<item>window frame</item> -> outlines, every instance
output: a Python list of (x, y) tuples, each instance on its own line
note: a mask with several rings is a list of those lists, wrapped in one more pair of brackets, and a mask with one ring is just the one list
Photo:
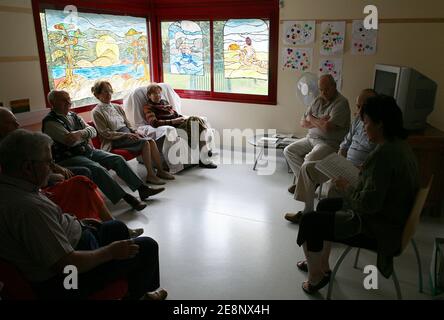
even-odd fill
[[(165, 22), (183, 20), (204, 20), (210, 22), (210, 66), (211, 78), (210, 91), (206, 91), (175, 89), (181, 98), (258, 104), (277, 105), (277, 82), (278, 60), (279, 24), (279, 8), (277, 0), (249, 0), (237, 1), (227, 0), (211, 1), (210, 6), (208, 1), (198, 0), (190, 0), (183, 4), (176, 0), (156, 0), (159, 2), (156, 6), (156, 14), (152, 22), (152, 26), (156, 29), (156, 36), (151, 38), (158, 43), (151, 48), (157, 49), (156, 55), (161, 59), (158, 60), (158, 76), (159, 82), (163, 82), (163, 67), (161, 33), (161, 23)], [(213, 75), (214, 71), (213, 32), (213, 21), (236, 19), (252, 19), (250, 18), (269, 20), (270, 29), (269, 32), (269, 64), (268, 95), (243, 94), (237, 93), (215, 92)]]
[[(63, 10), (66, 5), (75, 5), (80, 12), (122, 15), (128, 15), (146, 18), (149, 41), (148, 41), (150, 60), (150, 78), (156, 82), (163, 82), (163, 63), (162, 59), (161, 22), (166, 21), (189, 20), (203, 20), (210, 21), (210, 53), (211, 59), (210, 64), (211, 80), (210, 91), (183, 90), (179, 89), (175, 90), (181, 98), (233, 102), (272, 105), (277, 105), (277, 84), (279, 29), (279, 5), (278, 0), (189, 0), (185, 2), (181, 0), (111, 0), (103, 1), (75, 0), (32, 0), (32, 6), (37, 43), (45, 98), (50, 89), (40, 18), (40, 13), (45, 9)], [(259, 95), (215, 92), (213, 74), (214, 70), (213, 45), (213, 20), (245, 19), (249, 18), (266, 19), (270, 21), (269, 40), (269, 64), (268, 95)], [(73, 111), (79, 113), (91, 110), (96, 104), (76, 107)], [(45, 99), (46, 107), (51, 108), (49, 102)], [(112, 102), (122, 103), (121, 99)]]
[[(43, 39), (42, 25), (40, 19), (40, 13), (46, 9), (61, 10), (63, 11), (65, 6), (70, 5), (76, 6), (80, 12), (102, 14), (123, 15), (132, 15), (130, 16), (145, 18), (147, 22), (147, 27), (148, 37), (151, 32), (150, 21), (152, 15), (151, 6), (147, 6), (146, 1), (142, 0), (132, 0), (128, 5), (128, 1), (120, 0), (109, 0), (105, 2), (95, 2), (84, 0), (70, 0), (66, 1), (62, 0), (32, 0), (32, 5), (35, 29), (37, 39), (37, 43), (44, 90), (46, 107), (51, 109), (51, 106), (47, 100), (46, 97), (50, 90), (49, 78)], [(72, 108), (72, 111), (78, 113), (86, 112), (92, 110), (96, 104), (88, 104)], [(154, 80), (153, 75), (153, 58), (151, 54), (152, 50), (152, 40), (148, 42), (148, 47), (150, 62), (150, 78)], [(122, 98), (111, 101), (115, 103), (123, 103)]]

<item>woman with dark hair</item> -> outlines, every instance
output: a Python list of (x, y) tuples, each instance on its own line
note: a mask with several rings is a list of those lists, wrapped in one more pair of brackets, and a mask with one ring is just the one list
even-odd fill
[(329, 253), (328, 246), (324, 245), (326, 241), (334, 241), (347, 243), (351, 241), (356, 245), (363, 241), (373, 243), (378, 252), (377, 267), (384, 277), (389, 277), (393, 270), (393, 257), (400, 251), (402, 232), (419, 186), (418, 170), (415, 157), (405, 139), (407, 135), (402, 124), (402, 114), (394, 99), (383, 95), (379, 95), (368, 99), (360, 111), (360, 115), (364, 123), (364, 127), (370, 141), (377, 144), (376, 148), (369, 156), (363, 165), (357, 185), (353, 186), (342, 177), (334, 181), (335, 185), (342, 192), (343, 198), (328, 198), (323, 200), (318, 204), (316, 212), (310, 212), (303, 215), (301, 220), (297, 241), (298, 245), (303, 246), (307, 262), (297, 263), (298, 268), (304, 271), (308, 271), (308, 280), (302, 284), (302, 289), (307, 293), (312, 294), (328, 284), (330, 278)]

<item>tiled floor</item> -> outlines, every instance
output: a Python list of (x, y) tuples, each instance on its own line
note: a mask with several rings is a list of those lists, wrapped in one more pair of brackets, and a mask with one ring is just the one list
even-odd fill
[[(302, 208), (301, 203), (293, 200), (287, 189), (293, 177), (287, 171), (285, 161), (280, 154), (276, 160), (276, 172), (271, 175), (258, 175), (252, 168), (252, 164), (222, 164), (215, 170), (192, 168), (178, 174), (175, 181), (168, 182), (166, 191), (148, 201), (148, 207), (140, 213), (129, 211), (123, 202), (111, 207), (116, 217), (126, 222), (131, 227), (145, 227), (145, 236), (153, 237), (160, 245), (161, 285), (169, 291), (169, 299), (255, 299), (261, 300), (285, 299), (324, 299), (327, 289), (322, 289), (319, 295), (312, 297), (306, 295), (301, 289), (301, 284), (306, 275), (296, 268), (295, 263), (303, 258), (302, 249), (295, 244), (298, 227), (283, 220), (284, 212), (294, 212)], [(434, 237), (444, 237), (444, 219), (425, 216), (417, 232), (416, 239), (421, 253), (425, 288), (425, 295), (417, 291), (417, 270), (413, 249), (409, 247), (395, 264), (404, 299), (430, 299), (428, 275)], [(349, 255), (338, 274), (332, 299), (396, 299), (392, 281), (379, 276), (378, 281), (379, 290), (365, 290), (363, 286), (364, 273), (352, 268), (354, 255)], [(376, 264), (376, 255), (365, 251), (361, 254), (360, 265)], [(332, 251), (331, 265), (336, 260), (343, 247), (337, 244)], [(145, 173), (144, 167), (133, 160), (130, 164), (142, 177)]]

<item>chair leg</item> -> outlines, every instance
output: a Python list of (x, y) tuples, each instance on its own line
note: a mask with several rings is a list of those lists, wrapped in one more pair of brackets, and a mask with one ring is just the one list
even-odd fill
[(286, 162), (287, 168), (288, 173), (293, 173), (287, 159), (284, 157)]
[(327, 295), (326, 299), (329, 300), (331, 299), (331, 296), (333, 288), (333, 283), (337, 272), (341, 264), (347, 255), (353, 247), (352, 246), (348, 246), (341, 255), (336, 262), (331, 274), (329, 283)]
[(418, 267), (418, 276), (419, 288), (419, 292), (422, 293), (423, 291), (423, 283), (422, 272), (421, 261), (418, 248), (415, 241), (412, 237), (411, 242), (411, 243), (414, 249), (417, 261)]
[(256, 158), (255, 161), (253, 168), (253, 169), (255, 172), (256, 168), (258, 162), (262, 157), (264, 150), (264, 148), (261, 148), (259, 153)]
[(397, 277), (396, 274), (395, 270), (393, 269), (392, 277), (394, 284), (397, 295), (397, 299), (400, 300), (402, 300), (402, 297), (399, 282)]
[(323, 185), (322, 182), (319, 186), (318, 201), (322, 200), (321, 199), (322, 193), (322, 189)]
[(360, 252), (361, 249), (359, 248), (357, 248), (357, 250), (355, 258), (353, 267), (356, 269), (358, 269), (358, 263)]

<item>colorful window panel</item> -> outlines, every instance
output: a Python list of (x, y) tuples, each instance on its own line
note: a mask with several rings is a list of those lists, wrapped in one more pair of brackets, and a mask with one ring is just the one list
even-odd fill
[(269, 21), (260, 19), (232, 19), (224, 21), (214, 21), (214, 91), (219, 92), (262, 95), (268, 95), (269, 63)]
[(210, 91), (210, 49), (209, 29), (210, 25), (208, 21), (184, 21), (161, 22), (162, 48), (163, 74), (163, 81), (169, 83), (176, 89)]
[(112, 85), (114, 90), (113, 99), (119, 99), (124, 97), (126, 93), (135, 88), (149, 84), (151, 80), (150, 73), (147, 25), (146, 18), (77, 12), (73, 14), (68, 15), (61, 10), (47, 10), (40, 14), (50, 89), (56, 89), (68, 91), (75, 106), (87, 105), (97, 103), (96, 99), (92, 96), (90, 89), (96, 80), (108, 80)]

